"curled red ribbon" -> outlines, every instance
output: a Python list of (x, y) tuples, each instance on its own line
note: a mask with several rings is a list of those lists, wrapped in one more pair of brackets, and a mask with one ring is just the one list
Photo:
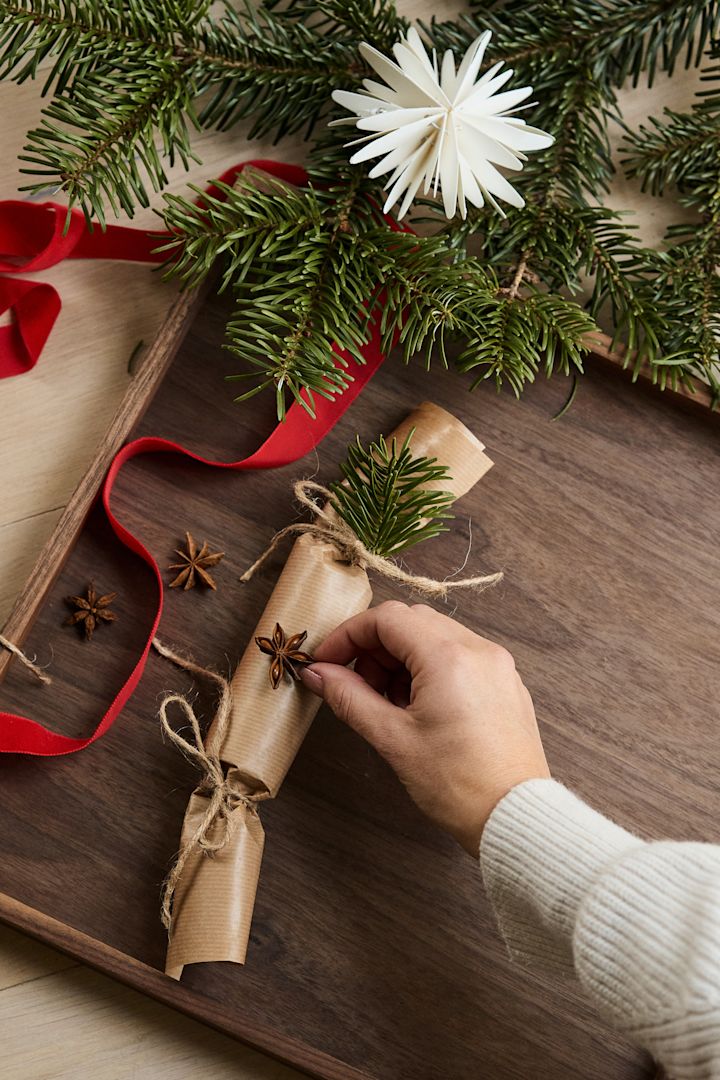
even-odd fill
[[(123, 226), (110, 225), (104, 230), (88, 228), (83, 214), (77, 210), (70, 211), (60, 204), (8, 200), (0, 202), (0, 275), (34, 272), (51, 267), (66, 259), (104, 259), (161, 263), (167, 256), (154, 251), (172, 235), (164, 230), (155, 232)], [(50, 284), (3, 276), (0, 280), (0, 316), (10, 310), (13, 323), (0, 328), (0, 379), (17, 375), (32, 369), (37, 362), (61, 308), (60, 296)], [(231, 186), (244, 167), (253, 166), (299, 187), (307, 181), (307, 172), (298, 166), (258, 159), (234, 166), (221, 175), (220, 181)], [(212, 184), (205, 193), (221, 199), (224, 193)]]
[[(27, 717), (0, 711), (0, 753), (21, 753), (38, 756), (60, 756), (80, 751), (108, 731), (140, 681), (162, 613), (164, 590), (159, 566), (150, 552), (114, 515), (111, 496), (115, 482), (126, 461), (147, 453), (176, 453), (205, 465), (236, 471), (276, 468), (294, 462), (315, 448), (348, 408), (383, 362), (379, 326), (374, 322), (371, 339), (362, 351), (365, 364), (356, 368), (354, 379), (343, 393), (328, 400), (319, 397), (315, 404), (315, 420), (296, 402), (258, 450), (241, 461), (221, 462), (205, 459), (178, 444), (156, 437), (139, 438), (123, 447), (112, 462), (102, 488), (103, 505), (117, 538), (150, 566), (157, 584), (158, 598), (156, 614), (141, 655), (94, 731), (85, 738), (71, 738), (60, 734)], [(145, 232), (127, 227), (109, 226), (105, 233), (88, 231), (82, 215), (74, 211), (68, 232), (63, 234), (67, 210), (54, 204), (0, 203), (0, 271), (43, 269), (67, 258), (114, 258), (138, 261), (162, 261), (152, 250), (170, 234)], [(60, 309), (58, 293), (49, 285), (0, 278), (0, 309), (13, 308), (14, 326), (0, 328), (14, 333), (0, 337), (0, 378), (21, 373), (35, 364)], [(219, 179), (230, 185), (244, 167), (251, 165), (295, 185), (303, 185), (308, 176), (300, 167), (257, 159), (230, 169)], [(217, 188), (209, 187), (208, 193), (221, 196)]]

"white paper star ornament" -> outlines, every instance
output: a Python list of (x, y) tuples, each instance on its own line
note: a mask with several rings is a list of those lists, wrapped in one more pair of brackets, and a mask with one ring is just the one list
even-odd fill
[(454, 216), (458, 208), (465, 219), (468, 203), (481, 208), (486, 201), (502, 214), (498, 199), (520, 208), (525, 202), (496, 166), (515, 171), (522, 169), (527, 153), (552, 145), (553, 137), (511, 114), (533, 91), (529, 86), (498, 93), (512, 75), (512, 68), (501, 72), (502, 61), (477, 78), (491, 34), (487, 31), (469, 47), (457, 70), (453, 53), (446, 51), (439, 72), (435, 51), (431, 59), (416, 30), (412, 28), (393, 48), (396, 64), (365, 42), (360, 47), (362, 56), (384, 82), (363, 79), (363, 92), (334, 91), (333, 100), (356, 115), (333, 124), (354, 123), (360, 131), (369, 133), (349, 145), (363, 144), (350, 158), (351, 164), (379, 158), (368, 174), (372, 177), (391, 174), (385, 186), (388, 193), (384, 208), (386, 213), (401, 200), (397, 218), (404, 217), (417, 193), (441, 190), (446, 217)]

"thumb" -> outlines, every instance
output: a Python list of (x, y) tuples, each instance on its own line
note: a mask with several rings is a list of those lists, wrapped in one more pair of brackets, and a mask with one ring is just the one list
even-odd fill
[(346, 723), (369, 742), (378, 752), (387, 758), (391, 757), (399, 727), (404, 719), (403, 711), (392, 704), (369, 685), (360, 675), (350, 668), (330, 663), (315, 663), (301, 671), (302, 682), (324, 700), (337, 717)]

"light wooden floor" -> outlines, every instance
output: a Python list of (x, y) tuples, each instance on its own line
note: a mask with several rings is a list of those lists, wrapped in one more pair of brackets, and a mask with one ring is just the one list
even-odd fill
[[(171, 290), (144, 266), (71, 261), (41, 273), (62, 293), (63, 310), (37, 368), (32, 373), (0, 383), (0, 627), (53, 524), (85, 468), (128, 383), (127, 361), (138, 340), (151, 341), (170, 299)], [(299, 1075), (7, 929), (0, 927), (0, 1077), (7, 1080), (185, 1080), (203, 1075), (214, 1080), (284, 1080)], [(40, 103), (36, 86), (29, 83), (19, 87), (0, 83), (0, 198), (13, 198), (21, 181), (15, 160), (27, 130), (38, 121)], [(249, 157), (272, 156), (301, 161), (301, 148), (287, 141), (278, 149), (259, 143), (250, 145), (235, 133), (203, 135), (198, 141), (203, 166), (194, 168), (189, 178), (198, 182), (212, 178), (229, 165)], [(665, 104), (681, 109), (689, 102), (697, 82), (692, 73), (623, 95), (624, 114), (632, 126), (649, 112), (659, 113)], [(657, 243), (675, 210), (668, 203), (639, 196), (633, 187), (620, 179), (608, 201), (618, 207), (637, 206), (644, 238)], [(438, 6), (428, 0), (397, 5), (420, 18)], [(171, 187), (181, 191), (189, 177), (175, 170)], [(139, 225), (155, 220), (148, 211), (137, 218)], [(443, 15), (457, 5), (444, 4)]]

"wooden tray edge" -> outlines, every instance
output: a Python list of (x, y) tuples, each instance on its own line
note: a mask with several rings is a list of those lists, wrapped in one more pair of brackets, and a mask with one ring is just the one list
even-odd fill
[(247, 1022), (238, 1013), (226, 1009), (219, 1003), (210, 1001), (196, 995), (182, 983), (169, 978), (164, 973), (24, 904), (6, 894), (0, 893), (0, 921), (133, 988), (225, 1034), (229, 1033), (247, 1045), (318, 1080), (373, 1080), (370, 1075), (290, 1037), (282, 1035), (265, 1026)]
[(612, 338), (608, 335), (603, 333), (594, 335), (588, 342), (590, 346), (590, 356), (600, 359), (626, 372), (629, 377), (641, 379), (645, 382), (649, 382), (657, 388), (659, 392), (667, 393), (681, 397), (695, 404), (711, 410), (716, 408), (712, 393), (709, 386), (698, 378), (691, 378), (691, 387), (681, 384), (676, 388), (668, 387), (665, 391), (661, 391), (654, 380), (651, 368), (646, 364), (642, 365), (635, 376), (632, 363), (627, 356), (627, 352), (623, 347), (612, 349)]
[[(38, 611), (76, 541), (110, 464), (137, 421), (145, 411), (184, 338), (194, 316), (208, 292), (214, 276), (210, 274), (198, 289), (180, 293), (171, 306), (138, 372), (130, 383), (94, 456), (39, 555), (1, 631), (6, 639), (21, 647)], [(0, 654), (0, 684), (13, 658), (12, 653), (2, 650)]]
[[(138, 373), (129, 386), (89, 466), (72, 495), (52, 533), (43, 547), (1, 631), (6, 639), (21, 647), (37, 612), (72, 548), (113, 458), (150, 402), (185, 336), (193, 317), (217, 279), (217, 274), (209, 274), (197, 289), (180, 293), (171, 307)], [(628, 378), (652, 382), (652, 372), (645, 364), (634, 374), (623, 349), (611, 349), (612, 340), (607, 334), (596, 334), (588, 342), (591, 357), (602, 360), (625, 372)], [(692, 379), (692, 389), (684, 385), (664, 391), (711, 410), (714, 404), (710, 388), (698, 379)], [(0, 684), (14, 657), (12, 653), (0, 649)]]
[[(321, 1080), (373, 1080), (370, 1074), (358, 1070), (295, 1039), (277, 1034), (272, 1028), (245, 1022), (242, 1016), (218, 1003), (198, 996), (186, 986), (166, 977), (162, 972), (22, 903), (7, 894), (0, 893), (0, 920), (143, 993), (253, 1047), (290, 1066)], [(198, 290), (182, 293), (174, 301), (138, 373), (131, 382), (96, 453), (35, 564), (5, 626), (4, 635), (20, 646), (53, 582), (75, 542), (112, 459), (152, 399), (185, 336), (193, 318), (216, 279), (211, 275)], [(589, 356), (625, 370), (628, 379), (633, 374), (622, 353), (610, 350), (611, 339), (606, 335), (594, 337)], [(697, 394), (684, 387), (666, 392), (704, 406), (711, 406), (710, 389), (696, 380)], [(0, 652), (0, 683), (13, 656)], [(649, 372), (642, 368), (637, 375), (644, 381), (652, 379)]]

